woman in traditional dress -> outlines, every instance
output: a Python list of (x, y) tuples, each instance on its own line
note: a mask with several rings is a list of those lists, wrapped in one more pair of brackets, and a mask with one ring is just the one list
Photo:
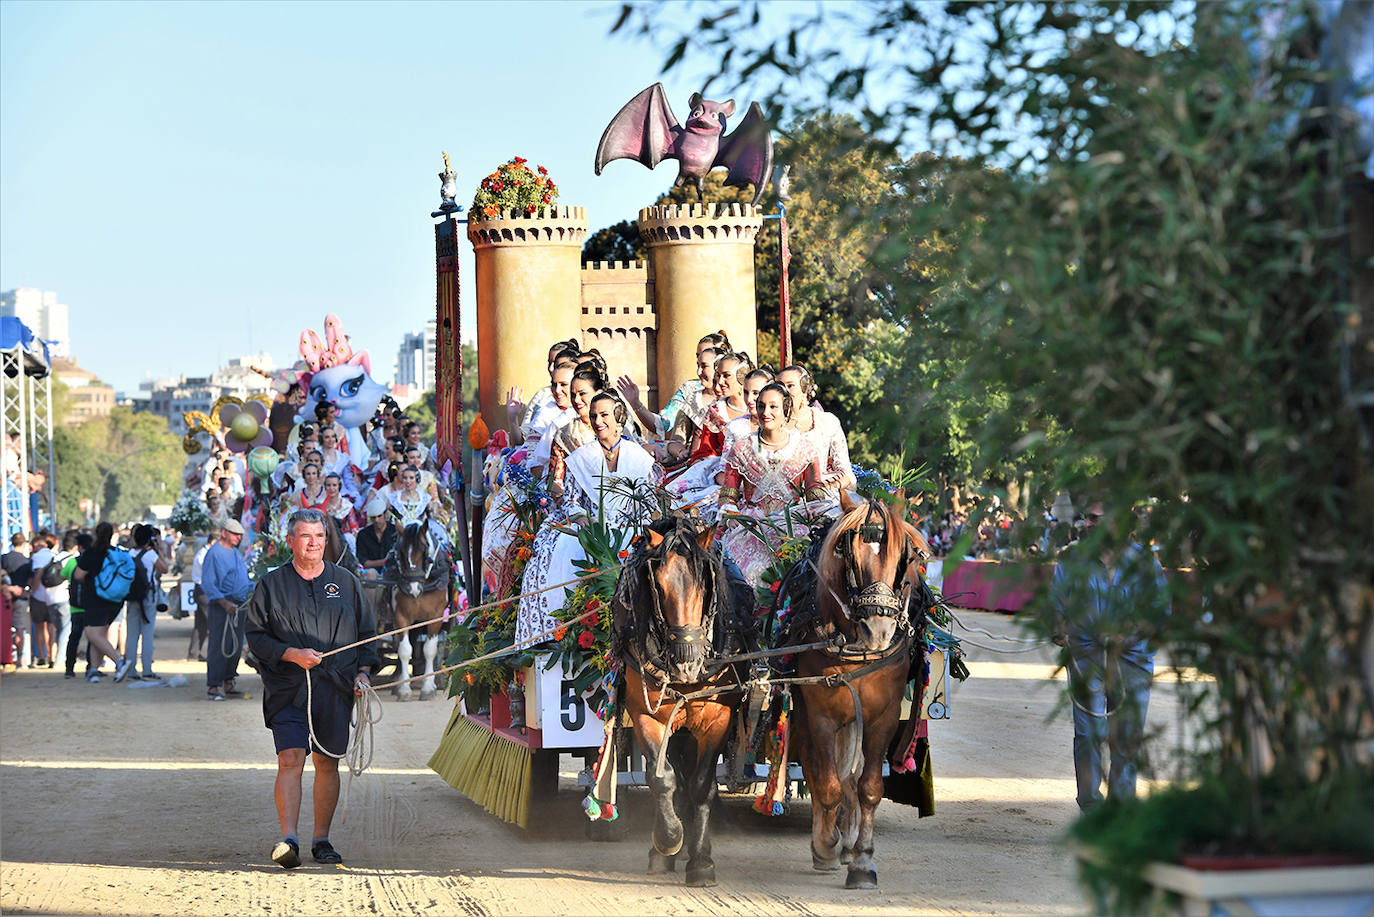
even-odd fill
[(837, 416), (823, 410), (814, 402), (816, 387), (809, 372), (803, 365), (795, 364), (783, 369), (778, 375), (778, 382), (784, 386), (792, 397), (795, 407), (790, 426), (813, 444), (822, 461), (819, 476), (833, 481), (825, 486), (827, 497), (838, 500), (839, 489), (853, 489), (857, 484), (852, 470), (846, 436)]
[(511, 388), (507, 398), (508, 427), (510, 431), (512, 444), (517, 445), (531, 438), (531, 431), (542, 423), (546, 426), (547, 418), (540, 416), (547, 412), (555, 401), (552, 378), (555, 370), (561, 365), (575, 366), (579, 361), (580, 345), (576, 338), (557, 342), (549, 347), (547, 364), (551, 383), (535, 392), (527, 404), (523, 403), (523, 393), (519, 387)]
[[(801, 503), (808, 497), (818, 497), (814, 485), (827, 483), (813, 478), (818, 458), (814, 444), (787, 426), (794, 409), (791, 395), (778, 382), (763, 386), (757, 401), (759, 429), (735, 443), (725, 461), (724, 479), (718, 497), (721, 515), (727, 527), (721, 545), (735, 561), (750, 584), (757, 588), (765, 571), (776, 557), (774, 550), (786, 533), (788, 522), (786, 510)], [(767, 542), (761, 540), (748, 525), (731, 519), (732, 515), (747, 516), (758, 522)], [(793, 534), (804, 534), (807, 530), (803, 524), (792, 521)]]
[[(755, 420), (757, 395), (772, 378), (770, 373), (753, 369), (745, 354), (731, 354), (717, 361), (716, 387), (723, 397), (711, 405), (700, 438), (705, 441), (709, 430), (711, 438), (701, 449), (704, 454), (664, 486), (679, 497), (679, 507), (691, 504), (710, 505), (708, 516), (714, 515), (714, 506), (723, 470), (724, 457), (735, 442), (753, 432), (757, 425)], [(719, 437), (720, 445), (712, 450), (715, 437)]]
[(706, 335), (699, 340), (696, 351), (697, 377), (682, 383), (670, 398), (661, 413), (655, 414), (643, 404), (638, 385), (628, 376), (621, 376), (617, 381), (617, 387), (629, 404), (649, 438), (662, 441), (662, 447), (658, 450), (660, 459), (675, 464), (680, 464), (690, 450), (709, 406), (716, 398), (713, 379), (715, 361), (723, 354), (732, 352), (724, 331)]
[(415, 465), (405, 465), (399, 472), (400, 489), (395, 491), (390, 495), (389, 502), (397, 518), (396, 524), (398, 531), (425, 518), (426, 511), (431, 503), (431, 496), (419, 488), (420, 470)]
[(312, 460), (302, 467), (302, 486), (296, 494), (294, 500), (295, 508), (306, 509), (323, 510), (329, 500), (329, 495), (323, 480), (321, 466)]
[(327, 499), (322, 511), (338, 523), (341, 534), (347, 538), (357, 532), (361, 526), (361, 520), (355, 506), (349, 497), (343, 494), (340, 477), (336, 472), (330, 472), (325, 475), (324, 483)]
[(589, 422), (592, 397), (605, 390), (605, 378), (598, 370), (589, 367), (580, 369), (574, 374), (570, 387), (570, 398), (576, 417), (554, 431), (547, 471), (550, 494), (556, 498), (561, 497), (564, 477), (563, 466), (568, 456), (596, 437)]
[(620, 396), (605, 391), (595, 394), (588, 407), (589, 419), (595, 438), (577, 449), (556, 467), (561, 496), (542, 525), (531, 547), (532, 555), (523, 577), (515, 638), (522, 643), (556, 626), (551, 612), (564, 606), (568, 589), (537, 590), (576, 578), (580, 572), (574, 563), (586, 558), (577, 536), (567, 533), (598, 517), (619, 531), (622, 548), (628, 544), (643, 521), (644, 506), (626, 491), (657, 483), (662, 472), (648, 451), (623, 435), (630, 411)]

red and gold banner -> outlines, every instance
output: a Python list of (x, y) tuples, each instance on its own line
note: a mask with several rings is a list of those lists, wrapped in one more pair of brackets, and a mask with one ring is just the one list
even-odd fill
[(462, 443), (465, 434), (461, 422), (463, 408), (462, 391), (463, 368), (462, 364), (457, 223), (450, 215), (435, 225), (436, 259), (436, 341), (435, 364), (436, 400), (436, 452), (440, 468), (448, 460), (456, 472), (462, 469)]

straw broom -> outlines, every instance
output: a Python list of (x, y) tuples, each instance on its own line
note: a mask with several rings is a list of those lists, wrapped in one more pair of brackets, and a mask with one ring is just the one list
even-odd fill
[(520, 744), (473, 723), (464, 716), (460, 702), (455, 704), (454, 712), (438, 747), (427, 765), (451, 786), (496, 817), (523, 828), (527, 827), (532, 785), (531, 774), (532, 751)]

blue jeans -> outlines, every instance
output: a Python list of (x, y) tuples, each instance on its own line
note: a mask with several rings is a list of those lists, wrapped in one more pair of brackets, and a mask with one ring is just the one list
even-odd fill
[(125, 661), (132, 667), (139, 653), (140, 643), (142, 647), (142, 675), (153, 675), (154, 641), (154, 633), (156, 612), (151, 595), (140, 601), (130, 601), (126, 603), (127, 612)]
[(1091, 633), (1070, 633), (1068, 644), (1071, 657), (1068, 673), (1070, 693), (1073, 700), (1073, 751), (1077, 788), (1077, 802), (1083, 811), (1100, 802), (1103, 778), (1102, 745), (1105, 738), (1110, 752), (1110, 770), (1107, 776), (1108, 796), (1117, 800), (1135, 797), (1139, 756), (1154, 668), (1153, 653), (1143, 638), (1129, 638), (1106, 641)]

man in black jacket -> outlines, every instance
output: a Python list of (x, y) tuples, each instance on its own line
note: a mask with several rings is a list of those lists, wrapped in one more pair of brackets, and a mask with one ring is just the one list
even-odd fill
[(344, 757), (349, 743), (350, 715), (354, 696), (370, 683), (370, 671), (379, 661), (371, 642), (333, 654), (333, 650), (376, 636), (375, 622), (356, 574), (324, 560), (325, 520), (318, 510), (299, 510), (290, 517), (287, 538), (293, 561), (263, 576), (246, 605), (246, 638), (257, 660), (264, 687), (263, 707), (266, 725), (272, 730), (279, 763), (274, 794), (283, 836), (270, 855), (274, 861), (288, 869), (300, 865), (297, 831), (306, 751), (311, 751), (315, 771), (312, 855), (320, 863), (341, 863), (343, 859), (330, 843), (328, 835), (339, 792), (338, 759)]

